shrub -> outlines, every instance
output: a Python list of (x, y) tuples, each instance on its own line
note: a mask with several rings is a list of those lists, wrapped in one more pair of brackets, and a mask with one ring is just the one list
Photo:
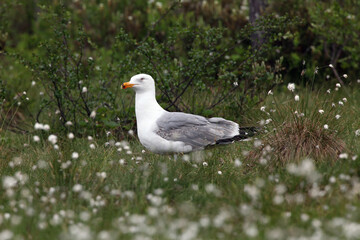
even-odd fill
[(88, 36), (80, 26), (72, 35), (71, 30), (71, 21), (65, 9), (61, 7), (51, 8), (47, 8), (43, 7), (43, 18), (47, 19), (49, 25), (53, 28), (53, 32), (49, 35), (47, 40), (42, 41), (39, 45), (38, 53), (34, 53), (29, 60), (17, 53), (12, 53), (8, 54), (15, 57), (27, 68), (32, 72), (33, 78), (42, 97), (36, 112), (35, 117), (36, 122), (51, 121), (53, 127), (58, 128), (60, 125), (63, 130), (72, 129), (74, 133), (82, 134), (89, 130), (95, 130), (99, 127), (107, 126), (108, 128), (115, 127), (113, 123), (103, 118), (101, 114), (96, 117), (96, 111), (101, 112), (104, 105), (110, 106), (109, 103), (113, 105), (113, 96), (106, 86), (106, 82), (97, 79), (100, 75), (100, 67), (96, 65), (94, 59), (89, 52), (94, 46)]
[[(226, 108), (235, 117), (239, 116), (245, 108), (259, 102), (264, 97), (263, 93), (282, 81), (281, 72), (282, 57), (273, 57), (272, 53), (277, 49), (276, 43), (282, 39), (284, 30), (293, 23), (283, 16), (278, 18), (271, 16), (261, 20), (254, 26), (248, 25), (236, 34), (236, 38), (228, 38), (228, 30), (221, 28), (215, 28), (183, 27), (177, 26), (160, 42), (151, 34), (139, 44), (126, 33), (120, 34), (113, 53), (121, 53), (123, 49), (127, 49), (126, 58), (114, 56), (119, 66), (122, 75), (130, 75), (136, 72), (143, 72), (152, 74), (161, 93), (159, 97), (165, 108), (178, 111), (189, 111), (209, 115), (219, 111), (216, 107)], [(264, 31), (267, 41), (258, 49), (251, 49), (250, 44), (250, 37), (253, 31)], [(271, 62), (274, 58), (279, 60)]]
[[(264, 93), (282, 81), (281, 57), (274, 53), (279, 49), (278, 45), (286, 35), (287, 28), (297, 22), (284, 17), (269, 16), (261, 19), (254, 25), (248, 25), (234, 33), (224, 28), (193, 23), (184, 27), (186, 20), (175, 24), (169, 13), (174, 10), (176, 5), (170, 6), (169, 10), (164, 12), (141, 40), (124, 30), (119, 32), (111, 49), (96, 44), (83, 25), (76, 21), (66, 5), (56, 5), (52, 7), (40, 6), (39, 20), (45, 29), (46, 38), (40, 37), (36, 40), (41, 43), (31, 57), (10, 50), (8, 54), (14, 56), (32, 72), (33, 80), (38, 84), (36, 90), (43, 92), (39, 105), (33, 114), (37, 122), (50, 121), (52, 126), (66, 131), (70, 130), (77, 134), (84, 134), (88, 131), (101, 133), (102, 128), (128, 130), (134, 126), (133, 104), (127, 93), (119, 93), (121, 83), (132, 75), (142, 72), (151, 74), (157, 82), (157, 87), (160, 91), (159, 101), (167, 110), (184, 111), (211, 116), (225, 111), (235, 118), (241, 116), (245, 109), (262, 101)], [(250, 37), (254, 31), (263, 31), (266, 41), (258, 49), (251, 48)], [(166, 34), (159, 38), (161, 21), (171, 21)], [(42, 24), (46, 22), (48, 27)]]

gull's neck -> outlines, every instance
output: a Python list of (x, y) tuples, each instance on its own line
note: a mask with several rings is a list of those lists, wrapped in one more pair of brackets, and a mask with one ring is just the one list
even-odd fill
[(141, 125), (144, 121), (148, 121), (155, 120), (159, 117), (162, 116), (160, 115), (166, 111), (160, 106), (156, 100), (155, 93), (155, 89), (151, 89), (146, 91), (136, 92), (135, 103), (135, 107), (137, 123)]

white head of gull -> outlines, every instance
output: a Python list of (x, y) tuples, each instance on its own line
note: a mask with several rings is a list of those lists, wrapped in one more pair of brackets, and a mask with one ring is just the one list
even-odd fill
[(158, 103), (156, 99), (155, 88), (155, 81), (149, 74), (139, 74), (132, 77), (130, 81), (122, 84), (122, 89), (130, 88), (134, 89), (136, 93), (135, 106), (138, 136), (141, 143), (144, 147), (155, 153), (171, 153), (178, 152), (185, 153), (198, 150), (201, 150), (210, 145), (231, 143), (232, 142), (245, 139), (254, 134), (254, 128), (240, 128), (237, 123), (221, 118), (216, 117), (208, 119), (204, 117), (180, 112), (169, 112), (163, 109)]

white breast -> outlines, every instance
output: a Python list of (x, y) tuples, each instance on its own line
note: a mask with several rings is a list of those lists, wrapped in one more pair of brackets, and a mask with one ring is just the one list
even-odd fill
[(178, 141), (169, 141), (163, 138), (156, 134), (158, 128), (156, 123), (158, 119), (162, 115), (166, 112), (157, 102), (155, 98), (155, 92), (137, 92), (136, 95), (135, 107), (138, 135), (141, 144), (151, 151), (157, 153), (180, 152), (188, 152), (192, 151), (192, 147), (182, 142)]

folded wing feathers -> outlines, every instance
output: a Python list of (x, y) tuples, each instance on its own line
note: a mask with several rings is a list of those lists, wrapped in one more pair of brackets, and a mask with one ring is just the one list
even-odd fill
[(194, 149), (201, 149), (208, 145), (221, 144), (230, 143), (237, 140), (241, 140), (250, 136), (251, 134), (250, 128), (239, 128), (238, 124), (234, 122), (221, 118), (216, 117), (207, 119), (201, 116), (174, 112), (170, 113), (168, 112), (158, 119), (157, 124), (158, 128), (156, 133), (167, 140), (176, 141), (181, 141), (189, 145), (193, 146)]

